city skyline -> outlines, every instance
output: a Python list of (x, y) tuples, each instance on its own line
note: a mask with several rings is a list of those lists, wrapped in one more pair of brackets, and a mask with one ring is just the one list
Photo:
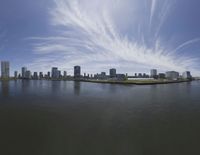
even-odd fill
[(92, 1), (86, 0), (76, 0), (72, 1), (68, 0), (52, 0), (30, 1), (22, 0), (18, 2), (14, 2), (10, 0), (1, 0), (0, 12), (0, 60), (7, 60), (11, 62), (11, 73), (13, 74), (15, 70), (20, 70), (21, 66), (27, 66), (32, 72), (39, 70), (43, 72), (48, 72), (50, 67), (59, 66), (62, 71), (67, 70), (69, 74), (73, 74), (73, 66), (79, 65), (86, 69), (85, 72), (94, 73), (105, 71), (108, 73), (107, 69), (113, 67), (118, 69), (120, 73), (132, 73), (137, 72), (148, 73), (150, 68), (156, 68), (162, 72), (173, 70), (180, 72), (190, 70), (194, 76), (199, 76), (200, 61), (199, 60), (200, 25), (198, 13), (200, 13), (198, 7), (200, 3), (198, 0), (173, 0), (175, 1), (165, 0), (161, 2), (157, 0), (128, 0), (122, 1), (114, 0), (110, 1), (102, 0), (96, 0)]

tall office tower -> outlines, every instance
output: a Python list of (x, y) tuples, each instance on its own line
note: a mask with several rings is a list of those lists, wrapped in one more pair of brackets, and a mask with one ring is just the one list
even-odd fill
[(21, 76), (23, 78), (25, 78), (25, 76), (27, 69), (26, 67), (22, 67), (22, 71)]
[(58, 77), (61, 78), (62, 78), (62, 75), (60, 70), (58, 70)]
[(49, 72), (47, 72), (47, 77), (50, 78), (51, 77), (51, 73)]
[(63, 74), (64, 78), (68, 77), (67, 76), (67, 71), (64, 71)]
[(152, 69), (150, 72), (150, 77), (153, 78), (157, 78), (157, 70), (156, 69)]
[(111, 70), (110, 68), (110, 78), (115, 78), (116, 76), (116, 69), (112, 68)]
[(37, 80), (38, 78), (38, 73), (36, 72), (34, 72), (33, 77), (33, 79)]
[(18, 77), (18, 72), (16, 70), (14, 73), (14, 78), (17, 79)]
[(39, 78), (42, 79), (43, 77), (43, 72), (39, 72)]
[(58, 68), (57, 67), (53, 67), (52, 69), (52, 73), (51, 71), (52, 75), (51, 78), (54, 79), (58, 79), (59, 77)]
[(4, 78), (9, 78), (10, 74), (10, 65), (8, 61), (2, 61), (1, 64), (1, 77)]
[(25, 78), (27, 79), (31, 79), (31, 71), (26, 71), (25, 74)]
[(74, 78), (80, 78), (81, 76), (81, 67), (79, 66), (74, 66)]

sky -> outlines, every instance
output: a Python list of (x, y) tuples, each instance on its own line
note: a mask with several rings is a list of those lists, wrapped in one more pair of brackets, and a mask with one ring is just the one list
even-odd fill
[(0, 0), (0, 60), (8, 60), (11, 64), (11, 73), (15, 70), (21, 71), (21, 66), (26, 66), (32, 71), (40, 71), (47, 72), (53, 67), (58, 67), (62, 71), (66, 70), (69, 74), (73, 74), (73, 66), (78, 65), (82, 66), (82, 73), (99, 73), (102, 71), (108, 72), (109, 68), (116, 68), (118, 73), (128, 73), (132, 76), (135, 73), (149, 73), (150, 69), (155, 68), (160, 72), (173, 71), (183, 72), (189, 70), (196, 76), (200, 76), (200, 1), (198, 0), (91, 0), (16, 0)]

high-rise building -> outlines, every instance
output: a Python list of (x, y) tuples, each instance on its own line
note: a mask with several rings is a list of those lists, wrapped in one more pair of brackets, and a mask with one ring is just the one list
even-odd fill
[(14, 73), (14, 78), (17, 79), (18, 77), (18, 72), (16, 70)]
[(1, 64), (1, 77), (4, 78), (9, 78), (10, 74), (10, 65), (8, 61), (2, 61)]
[(67, 71), (64, 71), (63, 74), (64, 78), (68, 77), (67, 76)]
[(43, 77), (43, 72), (39, 72), (39, 77), (41, 80), (44, 76)]
[(81, 67), (79, 66), (74, 66), (74, 78), (80, 78), (81, 76)]
[(22, 71), (21, 76), (23, 78), (25, 78), (25, 76), (27, 69), (26, 67), (22, 67)]
[(31, 79), (31, 71), (26, 71), (25, 76), (26, 79)]
[(51, 77), (51, 73), (49, 71), (47, 74), (48, 79), (49, 78)]
[(33, 74), (33, 79), (37, 80), (38, 78), (38, 74), (39, 73), (35, 72)]
[(51, 75), (52, 79), (58, 79), (59, 77), (59, 72), (57, 67), (53, 67), (52, 70), (51, 74), (52, 72), (52, 77)]
[(153, 78), (157, 78), (157, 70), (156, 69), (152, 69), (150, 72), (150, 77)]
[(58, 70), (58, 78), (62, 78), (62, 75), (60, 70)]
[(111, 70), (110, 68), (110, 78), (115, 78), (116, 76), (116, 69), (112, 68)]

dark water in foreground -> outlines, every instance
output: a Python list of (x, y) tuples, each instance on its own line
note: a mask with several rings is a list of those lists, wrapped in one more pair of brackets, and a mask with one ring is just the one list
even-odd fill
[(0, 82), (0, 155), (12, 155), (16, 154), (23, 155), (184, 155), (193, 155), (200, 154), (200, 82), (161, 85), (147, 86), (132, 86), (87, 83), (56, 81), (13, 81), (9, 82)]

